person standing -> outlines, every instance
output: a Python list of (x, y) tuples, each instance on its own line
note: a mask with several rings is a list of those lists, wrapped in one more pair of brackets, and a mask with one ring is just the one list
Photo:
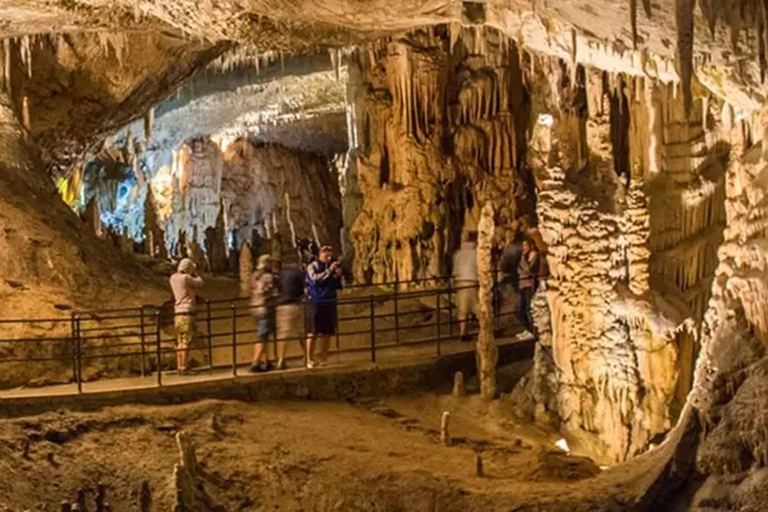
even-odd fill
[(530, 311), (531, 302), (538, 285), (539, 265), (539, 257), (530, 239), (525, 239), (522, 243), (522, 248), (520, 261), (518, 265), (519, 301), (519, 317), (524, 326), (529, 332), (533, 332), (533, 326)]
[(303, 334), (302, 302), (305, 292), (304, 274), (299, 268), (293, 265), (288, 265), (280, 272), (279, 285), (280, 292), (276, 314), (277, 362), (277, 369), (285, 369), (285, 354), (287, 341), (297, 340), (301, 341)]
[(180, 261), (176, 272), (170, 278), (170, 284), (174, 298), (174, 324), (177, 338), (176, 345), (177, 369), (180, 373), (187, 372), (187, 352), (192, 342), (196, 339), (197, 329), (195, 318), (195, 311), (197, 299), (196, 290), (204, 285), (203, 279), (196, 274), (197, 268), (195, 263), (189, 258), (185, 258)]
[[(321, 248), (317, 259), (308, 265), (306, 278), (308, 291), (308, 299), (306, 320), (307, 328), (306, 353), (308, 369), (326, 363), (330, 345), (330, 337), (336, 332), (337, 308), (337, 290), (342, 288), (341, 275), (341, 265), (333, 259), (333, 247), (325, 245)], [(318, 360), (314, 360), (315, 344), (316, 340), (320, 345)]]
[(256, 270), (251, 279), (251, 306), (257, 328), (257, 338), (254, 348), (253, 360), (249, 370), (254, 373), (269, 371), (271, 366), (264, 346), (275, 333), (275, 308), (279, 291), (275, 274), (274, 263), (270, 256), (265, 254), (258, 257)]
[(460, 248), (453, 254), (453, 279), (456, 290), (457, 315), (462, 342), (472, 339), (468, 333), (468, 325), (469, 315), (477, 316), (478, 310), (477, 306), (478, 286), (479, 286), (477, 260), (477, 232), (468, 232)]

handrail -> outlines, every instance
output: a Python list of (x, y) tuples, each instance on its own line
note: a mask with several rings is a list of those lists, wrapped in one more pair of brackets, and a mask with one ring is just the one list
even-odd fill
[[(164, 317), (160, 307), (147, 305), (124, 310), (136, 311), (135, 315), (102, 316), (98, 319), (88, 318), (91, 314), (71, 313), (67, 320), (71, 325), (69, 336), (4, 338), (0, 329), (0, 378), (8, 364), (43, 364), (52, 369), (58, 362), (62, 369), (71, 363), (71, 382), (75, 383), (79, 392), (83, 392), (83, 362), (103, 362), (123, 358), (135, 358), (126, 364), (131, 370), (143, 376), (155, 372), (158, 386), (163, 386), (162, 376), (167, 356), (178, 351), (170, 345), (176, 338), (164, 334), (164, 327), (175, 314)], [(356, 308), (347, 315), (337, 315), (336, 347), (332, 351), (340, 354), (370, 351), (370, 360), (375, 363), (380, 352), (392, 347), (434, 343), (436, 356), (441, 356), (441, 344), (454, 337), (454, 327), (461, 323), (455, 316), (455, 296), (463, 290), (478, 289), (478, 283), (456, 286), (448, 279), (447, 284), (437, 283), (434, 288), (401, 291), (396, 288), (392, 293), (371, 293), (366, 296), (342, 298), (320, 302), (334, 302), (339, 306)], [(206, 326), (206, 333), (199, 339), (206, 344), (198, 348), (208, 356), (208, 371), (229, 366), (234, 377), (238, 372), (238, 349), (259, 343), (253, 323), (239, 320), (250, 317), (250, 304), (242, 304), (247, 298), (231, 299), (225, 307), (223, 301), (207, 301), (196, 311), (196, 323)], [(3, 358), (3, 344), (30, 345), (35, 348), (50, 347), (36, 358), (10, 353)], [(516, 313), (501, 313), (499, 306), (499, 288), (495, 281), (491, 294), (495, 321)], [(278, 342), (303, 340), (304, 334), (298, 338), (278, 339), (274, 336), (264, 345), (267, 352), (272, 344), (276, 356)], [(231, 352), (228, 363), (223, 366), (214, 362), (214, 354), (226, 349)], [(423, 315), (423, 322), (403, 326), (403, 319), (413, 315)], [(404, 308), (407, 300), (420, 301), (419, 309)], [(307, 303), (306, 299), (301, 303), (303, 314)], [(33, 324), (40, 321), (31, 319), (24, 323)], [(422, 336), (415, 341), (409, 335)], [(421, 279), (398, 285), (429, 280)], [(357, 342), (352, 347), (349, 340)], [(129, 324), (125, 320), (137, 321)]]

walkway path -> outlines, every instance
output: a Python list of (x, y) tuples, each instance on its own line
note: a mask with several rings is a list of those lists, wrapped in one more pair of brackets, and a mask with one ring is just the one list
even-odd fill
[[(82, 383), (82, 395), (88, 395), (92, 397), (120, 392), (125, 395), (126, 402), (130, 402), (130, 395), (132, 391), (168, 388), (181, 388), (207, 382), (232, 380), (235, 375), (232, 366), (204, 370), (188, 375), (180, 375), (173, 372), (162, 373), (162, 388), (160, 388), (156, 373), (142, 377), (141, 376), (98, 380)], [(434, 342), (424, 343), (408, 343), (378, 347), (376, 353), (376, 364), (405, 366), (410, 365), (419, 365), (462, 354), (474, 353), (474, 343), (460, 341), (456, 338), (441, 342), (439, 355)], [(370, 349), (362, 348), (360, 350), (331, 353), (329, 364), (323, 369), (305, 369), (301, 357), (292, 357), (288, 362), (288, 369), (260, 374), (249, 373), (247, 365), (240, 365), (236, 368), (237, 379), (250, 382), (267, 379), (278, 374), (295, 377), (308, 376), (326, 368), (341, 372), (352, 372), (372, 366)], [(20, 401), (68, 397), (73, 397), (79, 395), (76, 383), (30, 388), (18, 388), (0, 392), (0, 405), (4, 401)], [(501, 351), (532, 345), (533, 339), (515, 336), (498, 339), (497, 343)]]

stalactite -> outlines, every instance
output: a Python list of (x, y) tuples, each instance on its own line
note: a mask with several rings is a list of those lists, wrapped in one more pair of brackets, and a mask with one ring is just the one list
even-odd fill
[(652, 17), (652, 7), (651, 0), (643, 0), (643, 7), (646, 14), (649, 19)]
[(692, 93), (691, 88), (692, 84), (693, 66), (694, 23), (693, 0), (676, 0), (675, 8), (676, 12), (677, 40), (677, 60), (682, 86), (683, 94), (684, 110), (687, 117), (690, 113), (692, 101)]
[(150, 107), (146, 113), (144, 117), (144, 128), (145, 142), (148, 143), (151, 137), (153, 127), (155, 118), (155, 107)]
[(699, 0), (699, 6), (704, 17), (707, 21), (710, 32), (713, 38), (715, 35), (715, 30), (719, 14), (720, 4), (718, 0)]
[[(633, 48), (637, 49), (638, 38), (637, 25), (637, 0), (630, 0), (630, 4), (629, 8), (630, 12), (630, 17), (631, 29), (633, 44)], [(648, 0), (644, 0), (644, 2)]]

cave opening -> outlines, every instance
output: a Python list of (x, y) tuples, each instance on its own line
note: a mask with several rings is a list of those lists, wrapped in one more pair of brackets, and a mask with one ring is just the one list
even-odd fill
[[(13, 510), (89, 501), (153, 510), (204, 503), (199, 510), (308, 509), (321, 502), (342, 510), (371, 501), (393, 509), (593, 508), (611, 510), (764, 509), (766, 471), (765, 364), (768, 324), (765, 66), (768, 8), (759, 2), (735, 2), (725, 11), (711, 2), (674, 1), (618, 3), (462, 1), (414, 2), (266, 2), (214, 3), (205, 13), (185, 0), (101, 2), (11, 1), (0, 14), (0, 296), (0, 412), (30, 417), (0, 420), (0, 471), (0, 503)], [(344, 285), (330, 342), (333, 364), (313, 373), (305, 309), (292, 319), (298, 333), (285, 370), (277, 339), (265, 349), (280, 369), (262, 379), (251, 348), (261, 345), (252, 278), (264, 256), (301, 267), (327, 244), (333, 247)], [(168, 312), (168, 277), (184, 258), (193, 259), (206, 281), (189, 347), (172, 345), (182, 328)], [(42, 488), (60, 466), (70, 470), (57, 489)], [(246, 445), (241, 441), (268, 430), (275, 437)], [(62, 417), (35, 414), (62, 403)], [(253, 467), (234, 467), (239, 448)], [(192, 374), (174, 358), (190, 354)], [(471, 245), (470, 266), (456, 258)], [(153, 469), (134, 464), (145, 453)]]

